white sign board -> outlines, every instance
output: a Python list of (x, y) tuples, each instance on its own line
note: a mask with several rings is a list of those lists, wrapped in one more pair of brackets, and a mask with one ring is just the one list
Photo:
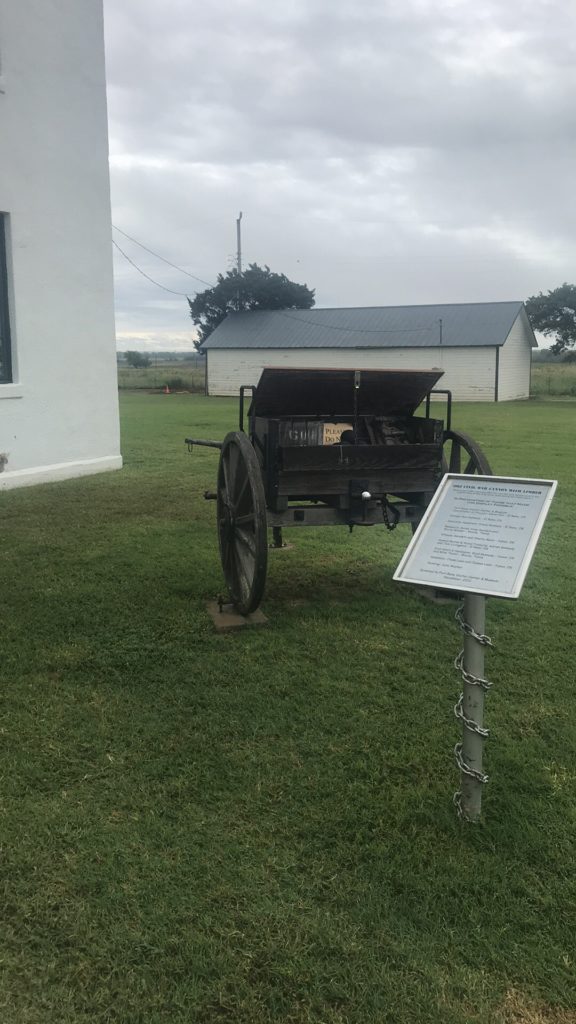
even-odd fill
[(424, 515), (394, 575), (394, 580), (449, 590), (509, 598), (518, 598), (557, 485), (557, 481), (503, 477), (446, 474)]

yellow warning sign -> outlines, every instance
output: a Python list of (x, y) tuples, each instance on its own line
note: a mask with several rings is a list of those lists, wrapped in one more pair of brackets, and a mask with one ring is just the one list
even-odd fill
[(353, 430), (353, 425), (349, 423), (324, 423), (323, 440), (324, 445), (340, 444), (342, 433), (347, 430)]

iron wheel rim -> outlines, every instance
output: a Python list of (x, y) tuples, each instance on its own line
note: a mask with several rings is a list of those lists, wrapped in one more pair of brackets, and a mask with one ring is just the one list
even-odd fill
[(473, 438), (462, 432), (454, 430), (445, 431), (443, 445), (443, 469), (445, 473), (455, 473), (465, 475), (493, 475), (490, 464), (482, 449)]
[(242, 615), (250, 614), (259, 606), (264, 593), (267, 564), (267, 529), (265, 497), (260, 468), (253, 446), (245, 434), (236, 431), (228, 434), (224, 440), (219, 460), (217, 490), (217, 517), (219, 545), (222, 568), (232, 603)]

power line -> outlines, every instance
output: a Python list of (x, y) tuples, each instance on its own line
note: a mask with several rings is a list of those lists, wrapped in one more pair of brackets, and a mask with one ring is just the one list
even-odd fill
[(152, 250), (147, 246), (136, 239), (115, 225), (111, 225), (114, 229), (149, 253), (173, 268), (195, 280), (207, 285), (210, 287), (214, 287), (213, 283), (208, 282), (189, 272), (183, 268), (173, 263), (164, 257)]
[(169, 288), (153, 279), (134, 262), (123, 250), (113, 238), (112, 240), (113, 244), (122, 255), (134, 268), (138, 272), (149, 281), (158, 287), (172, 294), (190, 299), (186, 293), (182, 293)]
[[(404, 329), (387, 329), (383, 330), (371, 329), (361, 329), (349, 328), (323, 323), (292, 315), (281, 310), (277, 310), (278, 313), (288, 319), (329, 330), (333, 330), (351, 334), (392, 334), (415, 333), (430, 333), (433, 329), (432, 325), (424, 328)], [(185, 270), (149, 248), (115, 225), (112, 225), (114, 229), (149, 253), (180, 272), (211, 287), (215, 286)], [(133, 267), (141, 275), (156, 286), (172, 294), (184, 297), (190, 300), (187, 294), (173, 290), (155, 280), (139, 267), (124, 251), (113, 238), (112, 243), (122, 255)]]

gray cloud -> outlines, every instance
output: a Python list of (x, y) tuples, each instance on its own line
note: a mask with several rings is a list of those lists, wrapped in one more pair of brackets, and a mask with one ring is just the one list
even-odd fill
[[(295, 0), (282, 6), (259, 0), (224, 0), (192, 7), (182, 0), (108, 0), (106, 15), (112, 185), (115, 223), (154, 249), (209, 281), (229, 265), (235, 246), (235, 216), (243, 209), (245, 259), (266, 263), (315, 288), (319, 306), (521, 298), (574, 277), (576, 216), (572, 200), (576, 137), (575, 13), (563, 0), (513, 0), (479, 5), (471, 0), (404, 0), (403, 4), (371, 0)], [(185, 301), (157, 290), (117, 257), (118, 333), (186, 343), (190, 327)], [(143, 269), (168, 287), (185, 292), (194, 284), (121, 238), (117, 239)]]

